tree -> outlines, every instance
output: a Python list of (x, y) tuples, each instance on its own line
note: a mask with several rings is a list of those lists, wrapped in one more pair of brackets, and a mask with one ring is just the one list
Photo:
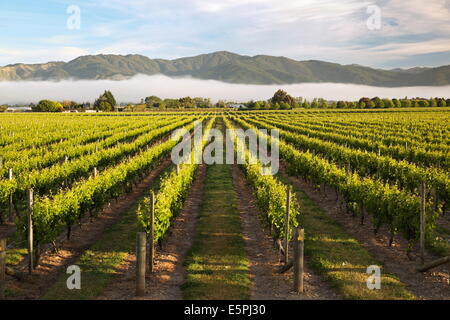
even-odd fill
[(163, 102), (162, 101), (162, 99), (156, 96), (148, 96), (150, 97), (146, 97), (145, 100), (144, 99), (147, 108), (157, 108), (159, 103)]
[(400, 100), (394, 98), (392, 101), (394, 105), (395, 108), (400, 108), (402, 106)]
[(411, 100), (407, 99), (403, 99), (399, 102), (401, 102), (401, 107), (409, 108), (412, 107), (412, 103)]
[(344, 101), (338, 101), (337, 106), (337, 108), (347, 108), (347, 103)]
[(226, 106), (226, 102), (223, 100), (218, 100), (216, 104), (215, 105), (216, 108), (225, 108)]
[(301, 105), (296, 99), (291, 106), (293, 108), (300, 108), (301, 106)]
[(309, 102), (305, 100), (302, 105), (303, 108), (307, 109), (311, 108), (311, 106)]
[(375, 108), (384, 108), (384, 103), (382, 99), (378, 97), (375, 97), (371, 99), (372, 103), (373, 101), (375, 105)]
[(283, 101), (291, 106), (294, 104), (295, 100), (295, 99), (284, 91), (280, 89), (281, 90), (278, 90), (270, 100), (271, 103), (274, 104), (279, 103), (280, 105)]
[(245, 102), (246, 107), (250, 109), (254, 109), (256, 105), (256, 102), (253, 100), (250, 101), (246, 103)]
[(180, 104), (182, 108), (194, 108), (195, 106), (194, 101), (191, 97), (187, 96), (189, 97), (184, 97), (179, 99)]
[(445, 100), (443, 98), (441, 101), (440, 99), (439, 106), (440, 107), (446, 107), (447, 105)]
[(36, 108), (37, 111), (42, 112), (62, 112), (64, 109), (61, 103), (55, 101), (47, 100), (40, 100)]
[(180, 108), (180, 104), (178, 100), (179, 99), (172, 99), (166, 98), (159, 104), (154, 107), (162, 109), (163, 108), (172, 109), (176, 109)]
[(280, 104), (280, 108), (284, 110), (292, 109), (291, 108), (291, 106), (286, 102), (281, 102)]
[(374, 101), (370, 100), (366, 106), (366, 108), (372, 109), (376, 107), (376, 105)]
[(328, 106), (327, 101), (325, 99), (321, 98), (319, 98), (318, 101), (318, 107), (321, 108), (327, 108)]
[(94, 109), (104, 111), (113, 111), (116, 104), (116, 101), (114, 97), (110, 91), (106, 91), (95, 101), (94, 105)]
[(103, 95), (101, 95), (94, 103), (94, 108), (95, 110), (106, 111), (111, 111), (113, 108), (108, 102), (105, 96)]
[(383, 99), (384, 108), (394, 108), (395, 106), (392, 100), (388, 99)]
[(73, 101), (65, 100), (60, 104), (62, 104), (65, 110), (71, 110), (75, 109), (78, 105), (79, 104)]
[(429, 105), (431, 107), (437, 107), (438, 105), (437, 100), (434, 98), (430, 100)]
[(311, 108), (318, 108), (319, 106), (317, 99), (314, 99), (311, 105)]
[(360, 98), (359, 102), (361, 105), (362, 101), (366, 107), (367, 106), (371, 100), (370, 98), (366, 97), (361, 97), (363, 98)]
[(211, 106), (211, 100), (209, 98), (195, 97), (193, 100), (196, 107), (199, 108), (207, 108)]
[(262, 105), (262, 109), (267, 109), (265, 110), (271, 109), (272, 106), (271, 105), (268, 101), (263, 101)]
[(104, 95), (105, 95), (107, 101), (112, 107), (113, 109), (116, 105), (116, 101), (112, 93), (108, 90), (109, 91), (105, 91)]
[(98, 110), (105, 111), (111, 111), (113, 110), (111, 106), (107, 101), (101, 100), (98, 105)]
[(429, 107), (430, 104), (429, 104), (428, 100), (420, 100), (419, 102), (419, 106), (422, 107)]

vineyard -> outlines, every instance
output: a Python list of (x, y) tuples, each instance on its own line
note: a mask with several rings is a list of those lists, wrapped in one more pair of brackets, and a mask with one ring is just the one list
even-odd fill
[[(32, 299), (301, 299), (450, 299), (450, 108), (367, 109), (311, 109), (240, 111), (199, 110), (170, 112), (72, 114), (0, 114), (0, 298), (13, 300)], [(272, 154), (279, 149), (279, 170), (271, 175), (251, 147), (251, 138), (240, 135), (240, 130), (255, 131), (255, 142), (267, 141)], [(190, 145), (183, 164), (171, 161), (174, 147)], [(380, 268), (380, 287), (372, 288), (370, 267)], [(202, 160), (205, 153), (228, 160), (210, 164)], [(71, 281), (71, 271), (79, 269), (80, 279)], [(180, 128), (187, 134), (173, 138), (173, 133)]]

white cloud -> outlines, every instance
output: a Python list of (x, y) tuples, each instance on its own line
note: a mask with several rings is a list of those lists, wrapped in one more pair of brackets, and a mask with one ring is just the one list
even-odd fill
[[(63, 53), (62, 47), (78, 48), (80, 52), (97, 53), (143, 54), (151, 57), (172, 58), (224, 50), (250, 55), (263, 54), (287, 56), (296, 59), (317, 59), (343, 63), (356, 63), (374, 66), (382, 66), (388, 62), (418, 55), (447, 52), (446, 48), (450, 39), (450, 0), (338, 0), (157, 0), (78, 0), (83, 15), (96, 14), (100, 11), (110, 10), (107, 15), (94, 24), (84, 23), (80, 37), (59, 35), (50, 36), (30, 49), (37, 52), (36, 57), (23, 52), (16, 56), (8, 55), (0, 57), (0, 64), (5, 61), (9, 63), (25, 58), (31, 61), (66, 60), (73, 57), (70, 53)], [(381, 7), (382, 30), (369, 31), (366, 25), (368, 16), (366, 9), (371, 3)], [(6, 44), (2, 43), (3, 49), (15, 50), (15, 43)], [(42, 47), (49, 44), (56, 49)], [(433, 65), (431, 58), (428, 65)]]
[(221, 99), (232, 101), (266, 100), (272, 96), (276, 90), (281, 89), (285, 90), (294, 96), (301, 96), (311, 100), (317, 97), (333, 100), (356, 100), (364, 96), (397, 97), (416, 96), (418, 91), (423, 96), (444, 96), (448, 93), (450, 86), (444, 87), (418, 87), (384, 88), (357, 85), (325, 83), (317, 84), (269, 85), (250, 85), (232, 84), (209, 80), (202, 80), (186, 78), (179, 78), (175, 79), (160, 75), (152, 76), (145, 76), (139, 75), (129, 80), (121, 81), (102, 80), (94, 81), (85, 81), (37, 82), (30, 81), (16, 82), (0, 82), (0, 90), (2, 94), (0, 103), (22, 103), (37, 102), (43, 99), (61, 100), (89, 101), (93, 102), (104, 90), (111, 90), (119, 102), (138, 102), (142, 98), (151, 95), (156, 95), (163, 98), (179, 98), (185, 96), (209, 97), (214, 101)]
[(379, 54), (381, 53), (387, 56), (408, 56), (433, 53), (446, 52), (450, 51), (450, 39), (435, 39), (427, 41), (420, 42), (400, 43), (390, 43), (377, 46), (369, 48), (369, 52), (375, 54)]
[(446, 0), (430, 0), (426, 1), (420, 0), (411, 0), (407, 1), (397, 0), (389, 0), (385, 6), (382, 6), (382, 15), (384, 19), (396, 23), (393, 25), (385, 24), (382, 31), (385, 35), (410, 35), (431, 34), (450, 36), (450, 25), (449, 21), (450, 13), (450, 2)]
[(98, 25), (94, 27), (91, 31), (93, 36), (98, 37), (106, 37), (110, 36), (114, 34), (115, 29), (114, 27), (110, 25), (102, 24), (103, 25)]
[(4, 65), (13, 63), (45, 63), (51, 61), (68, 61), (80, 56), (89, 54), (88, 50), (82, 48), (66, 46), (61, 47), (54, 47), (42, 49), (34, 49), (30, 48), (22, 49), (15, 49), (13, 50), (5, 48), (0, 48), (0, 65)]

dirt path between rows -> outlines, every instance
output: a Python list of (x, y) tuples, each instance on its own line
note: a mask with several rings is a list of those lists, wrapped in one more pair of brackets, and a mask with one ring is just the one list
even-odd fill
[[(13, 291), (12, 299), (18, 300), (23, 299), (37, 299), (43, 295), (59, 278), (65, 271), (65, 267), (74, 263), (83, 253), (87, 249), (100, 239), (102, 233), (119, 220), (122, 214), (128, 210), (149, 188), (156, 177), (171, 164), (170, 157), (164, 160), (141, 181), (133, 189), (131, 193), (122, 195), (117, 202), (113, 200), (110, 204), (105, 206), (98, 218), (93, 219), (91, 223), (90, 218), (84, 218), (82, 222), (82, 226), (76, 225), (72, 227), (72, 235), (70, 241), (65, 240), (65, 231), (59, 238), (58, 244), (59, 252), (55, 253), (50, 250), (43, 253), (41, 257), (40, 264), (31, 276), (25, 275), (23, 279), (21, 280), (8, 276), (7, 281), (7, 288)], [(25, 272), (27, 262), (26, 259), (18, 266)]]
[(142, 297), (135, 297), (135, 271), (136, 258), (134, 254), (129, 254), (124, 263), (120, 266), (117, 277), (104, 291), (97, 299), (104, 300), (122, 300), (126, 299), (147, 300), (179, 300), (183, 299), (180, 287), (184, 283), (186, 276), (184, 265), (185, 258), (192, 245), (195, 233), (195, 229), (198, 213), (202, 202), (204, 181), (206, 173), (206, 165), (203, 164), (198, 167), (197, 175), (191, 187), (186, 201), (180, 214), (174, 219), (173, 224), (166, 238), (163, 242), (162, 248), (158, 248), (155, 257), (154, 273), (146, 275), (146, 296)]
[(244, 175), (237, 165), (233, 165), (232, 173), (233, 175), (234, 187), (238, 196), (238, 209), (241, 215), (243, 233), (246, 244), (246, 248), (249, 261), (250, 276), (252, 281), (251, 294), (251, 299), (272, 300), (284, 300), (341, 299), (340, 295), (333, 290), (320, 276), (312, 272), (308, 265), (308, 260), (305, 256), (305, 263), (304, 284), (305, 292), (299, 295), (293, 291), (293, 277), (292, 270), (283, 274), (279, 274), (275, 271), (280, 267), (278, 251), (274, 247), (272, 239), (268, 231), (263, 228), (260, 219), (259, 221), (260, 213), (257, 208), (251, 187), (246, 182)]
[[(450, 299), (450, 287), (449, 276), (450, 268), (449, 264), (433, 269), (430, 272), (420, 273), (414, 269), (420, 264), (418, 249), (416, 246), (412, 253), (413, 261), (408, 260), (406, 253), (407, 242), (399, 236), (395, 237), (392, 247), (388, 247), (390, 235), (388, 231), (384, 228), (380, 229), (377, 235), (374, 235), (374, 228), (372, 223), (370, 217), (366, 217), (364, 225), (361, 225), (361, 220), (343, 212), (336, 200), (335, 192), (330, 187), (321, 192), (318, 191), (310, 184), (297, 177), (289, 176), (286, 172), (285, 165), (282, 163), (280, 171), (283, 175), (288, 177), (295, 185), (305, 192), (308, 197), (316, 203), (332, 217), (338, 222), (365, 248), (379, 261), (380, 261), (388, 272), (398, 276), (401, 281), (405, 284), (410, 291), (420, 299)], [(428, 252), (425, 257), (425, 261), (431, 261), (440, 258)]]

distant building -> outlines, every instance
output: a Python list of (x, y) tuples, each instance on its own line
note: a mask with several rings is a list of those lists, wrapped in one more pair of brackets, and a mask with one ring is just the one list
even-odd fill
[(123, 110), (127, 107), (125, 106), (119, 105), (118, 107), (117, 105), (114, 107), (114, 111), (119, 112), (125, 111)]
[(241, 104), (231, 104), (227, 106), (228, 108), (237, 109), (247, 109), (247, 107), (245, 105)]
[(32, 108), (30, 107), (9, 107), (4, 111), (7, 112), (12, 112), (10, 113), (17, 112), (32, 112)]

